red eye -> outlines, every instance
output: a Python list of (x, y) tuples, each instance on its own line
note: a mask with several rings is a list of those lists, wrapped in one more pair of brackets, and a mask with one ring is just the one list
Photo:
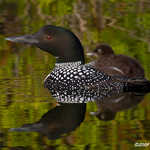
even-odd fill
[(49, 34), (47, 37), (48, 40), (51, 40), (52, 38)]

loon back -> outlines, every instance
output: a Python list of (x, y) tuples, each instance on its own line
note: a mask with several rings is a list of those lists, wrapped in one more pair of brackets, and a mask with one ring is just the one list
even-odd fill
[(115, 82), (111, 77), (103, 73), (98, 71), (90, 65), (86, 64), (87, 65), (71, 66), (73, 65), (61, 66), (56, 66), (52, 72), (47, 76), (44, 82), (45, 87), (49, 89), (52, 95), (52, 96), (56, 98), (58, 102), (73, 103), (81, 103), (91, 101), (97, 99), (104, 99), (105, 97), (109, 97), (113, 94), (118, 94), (122, 92), (123, 92), (124, 83), (119, 82)]

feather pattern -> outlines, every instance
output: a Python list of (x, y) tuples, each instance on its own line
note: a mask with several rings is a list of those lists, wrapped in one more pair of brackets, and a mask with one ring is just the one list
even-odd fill
[(110, 97), (115, 94), (119, 94), (123, 91), (124, 83), (122, 82), (115, 81), (115, 79), (97, 70), (90, 64), (83, 65), (78, 62), (79, 63), (67, 63), (60, 64), (56, 64), (56, 66), (52, 72), (48, 75), (44, 81), (44, 86), (49, 89), (52, 95), (52, 96), (56, 98), (58, 102), (71, 103), (84, 103), (98, 99), (103, 99), (106, 97)]

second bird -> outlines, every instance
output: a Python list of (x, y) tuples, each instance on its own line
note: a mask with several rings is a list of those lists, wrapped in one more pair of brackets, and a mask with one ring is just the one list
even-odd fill
[(110, 75), (120, 75), (131, 78), (137, 77), (139, 78), (143, 78), (145, 77), (144, 70), (140, 63), (135, 59), (128, 56), (119, 54), (120, 55), (115, 54), (112, 48), (112, 47), (107, 44), (99, 44), (94, 50), (93, 52), (87, 53), (87, 55), (93, 55), (97, 57), (96, 61), (93, 61), (94, 66), (96, 66), (96, 68)]

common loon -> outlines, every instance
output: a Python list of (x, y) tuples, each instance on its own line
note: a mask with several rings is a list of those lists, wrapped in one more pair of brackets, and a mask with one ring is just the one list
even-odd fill
[(90, 63), (86, 64), (85, 63), (83, 48), (78, 38), (70, 31), (61, 27), (54, 26), (50, 25), (45, 25), (47, 26), (42, 27), (39, 31), (33, 34), (21, 36), (9, 37), (5, 39), (14, 42), (24, 43), (34, 45), (47, 52), (53, 55), (56, 59), (56, 63), (55, 67), (51, 73), (47, 76), (44, 82), (45, 87), (49, 89), (52, 95), (52, 96), (56, 98), (58, 102), (69, 103), (86, 103), (86, 102), (98, 99), (101, 100), (105, 98), (110, 97), (113, 95), (118, 95), (125, 92), (150, 92), (150, 82), (144, 79), (132, 79), (117, 77), (110, 76), (98, 70)]
[(96, 61), (94, 61), (94, 66), (95, 64), (96, 68), (110, 75), (120, 75), (125, 76), (131, 78), (135, 77), (144, 78), (145, 76), (144, 70), (143, 68), (137, 60), (132, 58), (128, 56), (122, 55), (116, 55), (113, 50), (112, 47), (107, 44), (106, 44), (102, 43), (104, 44), (99, 44), (94, 50), (93, 52), (90, 52), (86, 54), (92, 56), (96, 56)]

